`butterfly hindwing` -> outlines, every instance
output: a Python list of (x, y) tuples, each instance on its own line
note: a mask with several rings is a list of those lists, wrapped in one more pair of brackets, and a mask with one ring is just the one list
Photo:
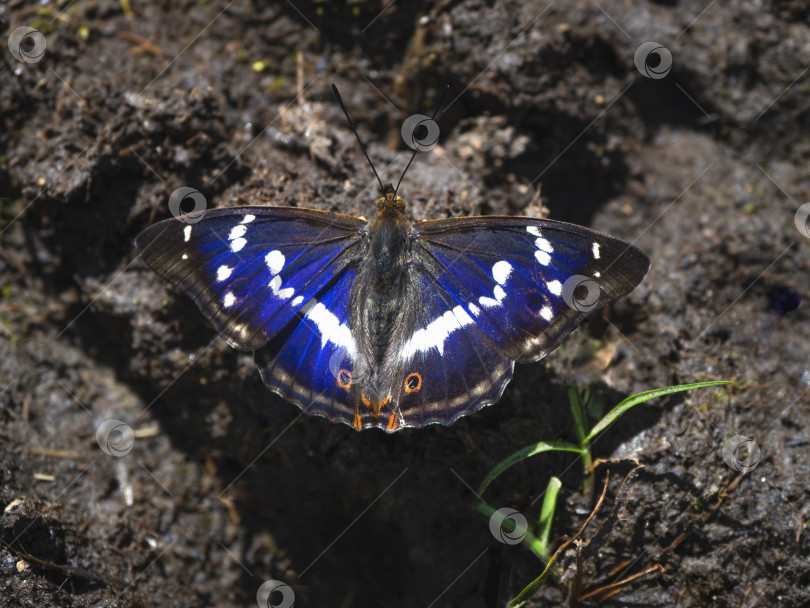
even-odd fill
[(384, 425), (391, 432), (401, 426), (418, 427), (431, 423), (449, 424), (458, 418), (498, 399), (512, 376), (514, 364), (479, 327), (469, 313), (455, 301), (431, 273), (426, 271), (419, 261), (415, 260), (411, 270), (410, 280), (412, 287), (405, 322), (407, 330), (396, 349), (398, 368), (392, 382), (391, 393), (394, 398), (391, 406), (385, 409)]
[(197, 223), (185, 223), (177, 219), (164, 220), (146, 229), (135, 239), (140, 255), (153, 270), (182, 289), (192, 298), (220, 335), (231, 345), (242, 350), (253, 350), (263, 345), (291, 321), (305, 305), (359, 255), (360, 232), (367, 224), (358, 218), (306, 209), (270, 207), (244, 207), (209, 211)]

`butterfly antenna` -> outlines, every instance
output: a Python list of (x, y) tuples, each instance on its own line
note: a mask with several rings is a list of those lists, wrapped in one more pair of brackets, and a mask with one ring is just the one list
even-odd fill
[(340, 94), (335, 84), (331, 84), (332, 91), (345, 115), (350, 126), (376, 178), (380, 186), (381, 192), (385, 194), (385, 188), (376, 170), (356, 129), (344, 104)]
[[(417, 147), (414, 151), (403, 172), (400, 178), (394, 191), (395, 197), (401, 183), (410, 166), (418, 152), (421, 150)], [(439, 101), (430, 120), (434, 120), (436, 116), (441, 108), (447, 92), (449, 89), (449, 83), (443, 91)]]

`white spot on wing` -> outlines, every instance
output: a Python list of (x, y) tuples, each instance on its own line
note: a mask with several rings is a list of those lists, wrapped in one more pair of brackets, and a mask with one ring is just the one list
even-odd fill
[(461, 326), (471, 325), (474, 321), (464, 309), (460, 306), (456, 306), (452, 311), (454, 315), (458, 320)]
[(593, 245), (592, 249), (593, 257), (596, 259), (600, 259), (600, 245), (598, 242), (594, 242)]
[(247, 229), (245, 225), (240, 224), (233, 227), (230, 232), (228, 239), (231, 240), (237, 239), (241, 237), (246, 233)]
[(223, 299), (223, 306), (224, 308), (228, 308), (234, 304), (236, 299), (232, 292), (227, 292), (229, 293), (226, 293)]
[(400, 357), (407, 360), (417, 352), (426, 352), (433, 348), (437, 349), (439, 353), (443, 354), (445, 340), (452, 332), (474, 323), (473, 320), (461, 306), (457, 306), (452, 310), (448, 310), (425, 327), (416, 331), (400, 350)]
[(190, 240), (192, 229), (192, 225), (186, 225), (183, 230), (184, 238), (184, 242), (188, 242)]
[(548, 266), (550, 265), (551, 259), (550, 255), (544, 251), (539, 250), (535, 252), (535, 256), (537, 260), (541, 265)]
[(293, 288), (289, 288), (281, 289), (282, 281), (281, 277), (277, 274), (271, 281), (268, 286), (269, 286), (274, 295), (282, 299), (289, 299), (293, 295), (295, 290)]
[(553, 253), (554, 249), (548, 240), (544, 238), (540, 237), (535, 240), (535, 245), (537, 249), (548, 253)]
[(284, 255), (278, 250), (272, 250), (265, 257), (265, 261), (272, 275), (277, 275), (283, 268), (286, 260)]
[(249, 214), (245, 215), (243, 219), (240, 223), (243, 224), (247, 224), (255, 220), (255, 215)]
[(493, 291), (495, 298), (483, 297), (483, 296), (479, 298), (479, 303), (485, 308), (489, 308), (500, 305), (505, 298), (506, 297), (506, 293), (500, 285), (496, 285)]
[(502, 260), (493, 265), (492, 270), (492, 274), (495, 281), (501, 285), (505, 283), (510, 275), (513, 268), (511, 264), (508, 261)]
[(186, 260), (188, 259), (188, 255), (184, 253), (185, 254), (182, 254), (181, 258), (182, 260)]
[(601, 273), (599, 271), (595, 271), (593, 274), (593, 275), (595, 278), (599, 278), (601, 277)]
[(562, 292), (562, 284), (558, 280), (554, 280), (546, 283), (549, 290), (553, 295), (560, 296)]
[(242, 249), (247, 243), (246, 239), (242, 238), (237, 238), (231, 242), (231, 247), (232, 251), (236, 253)]
[(347, 325), (340, 323), (338, 318), (321, 303), (313, 299), (306, 304), (304, 308), (310, 307), (305, 317), (315, 323), (321, 335), (322, 343), (322, 349), (328, 341), (337, 346), (346, 348), (349, 355), (353, 358), (356, 349), (354, 340), (350, 330)]
[(527, 226), (526, 228), (527, 232), (535, 236), (540, 237), (541, 233), (539, 228), (535, 226)]
[(471, 313), (475, 316), (476, 316), (480, 314), (480, 310), (474, 303), (470, 303), (469, 302), (468, 307)]
[(245, 324), (237, 324), (232, 327), (232, 331), (243, 339), (246, 339), (248, 336), (248, 326)]
[(540, 316), (545, 320), (550, 322), (553, 318), (553, 312), (551, 308), (547, 306), (544, 306), (540, 311)]
[(223, 281), (230, 277), (231, 273), (232, 273), (232, 269), (226, 265), (223, 265), (218, 268), (217, 273), (217, 281)]
[(303, 301), (303, 297), (301, 296), (297, 296), (292, 300), (291, 305), (295, 307), (296, 306), (297, 306)]

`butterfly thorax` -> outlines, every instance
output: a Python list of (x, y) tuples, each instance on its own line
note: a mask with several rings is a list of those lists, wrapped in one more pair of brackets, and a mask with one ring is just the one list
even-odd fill
[(410, 224), (401, 209), (387, 205), (378, 211), (375, 217), (370, 223), (368, 229), (368, 249), (366, 257), (366, 265), (369, 279), (375, 291), (382, 295), (396, 291), (398, 283), (403, 280), (407, 267), (409, 254)]

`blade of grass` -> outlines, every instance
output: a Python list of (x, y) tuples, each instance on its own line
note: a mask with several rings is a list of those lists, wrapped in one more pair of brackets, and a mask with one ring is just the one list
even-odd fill
[(577, 438), (578, 443), (584, 448), (586, 444), (585, 440), (586, 436), (586, 427), (585, 414), (580, 396), (580, 392), (574, 387), (569, 387), (568, 392), (570, 406), (574, 422), (574, 428)]
[(483, 493), (491, 482), (499, 475), (513, 465), (532, 456), (545, 452), (554, 451), (573, 452), (581, 455), (584, 451), (579, 447), (570, 443), (562, 441), (544, 441), (531, 444), (515, 452), (501, 461), (493, 467), (481, 483), (478, 489), (479, 495)]
[(540, 546), (543, 554), (543, 558), (546, 563), (550, 560), (549, 541), (558, 495), (561, 488), (561, 480), (556, 477), (552, 477), (549, 481), (545, 492), (540, 514), (538, 521), (538, 531), (537, 536), (540, 542)]
[(589, 434), (585, 437), (585, 441), (589, 444), (596, 436), (607, 428), (629, 409), (641, 403), (657, 397), (679, 392), (700, 388), (729, 384), (731, 384), (731, 381), (709, 381), (690, 384), (680, 385), (650, 390), (633, 395), (622, 401), (603, 417), (591, 430)]
[[(543, 555), (543, 548), (539, 539), (533, 534), (527, 530), (522, 538), (520, 542), (529, 549), (545, 564), (547, 560)], [(474, 505), (475, 510), (490, 518), (498, 511), (486, 503), (479, 502)], [(514, 522), (510, 520), (502, 520), (497, 522), (502, 526), (506, 528), (507, 532), (514, 533)]]

